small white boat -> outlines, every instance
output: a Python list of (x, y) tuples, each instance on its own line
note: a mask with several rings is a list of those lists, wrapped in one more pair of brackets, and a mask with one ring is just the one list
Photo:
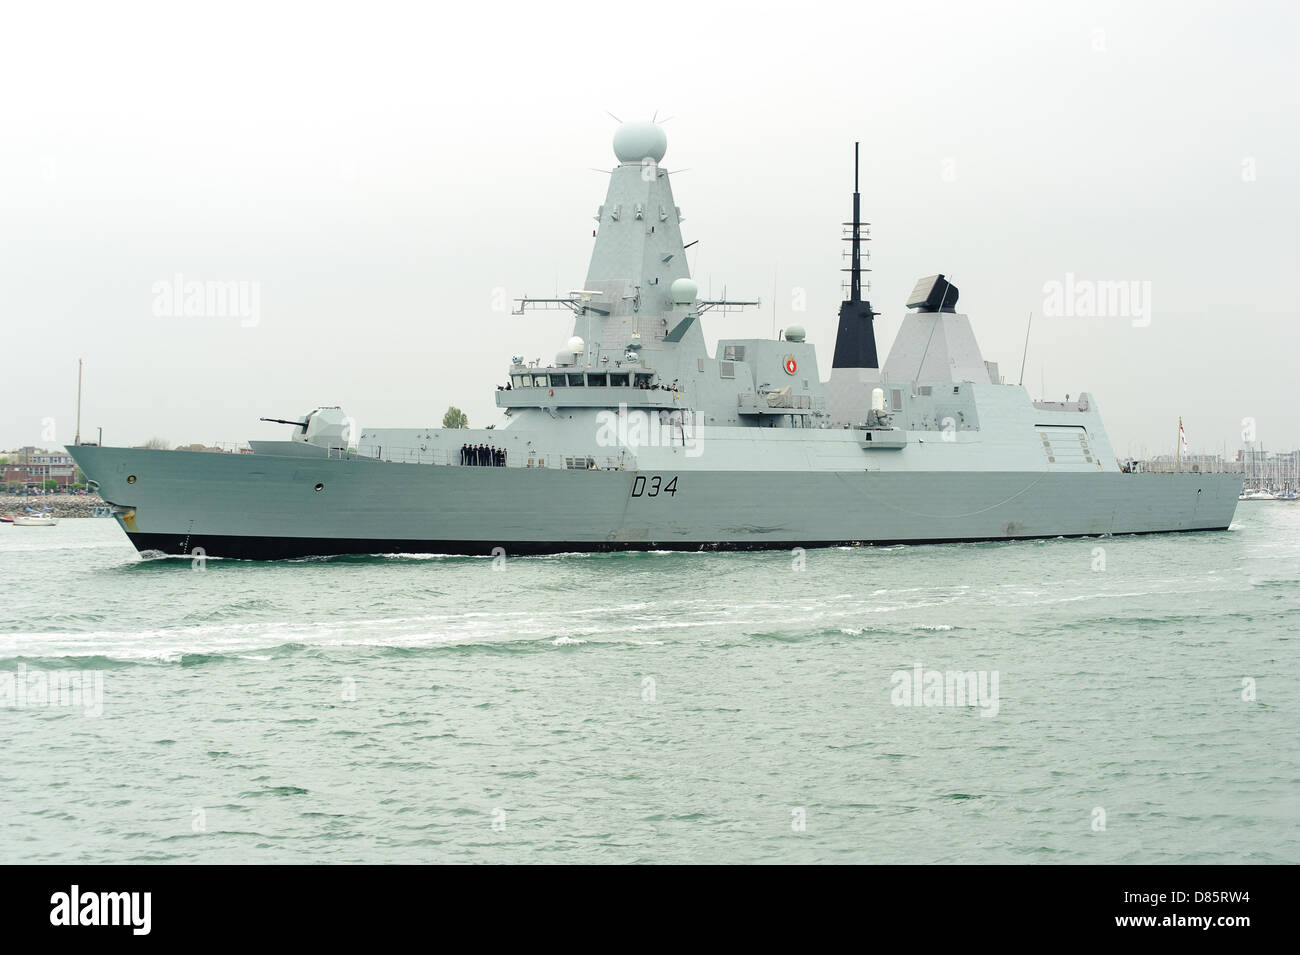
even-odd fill
[(15, 526), (52, 526), (57, 525), (59, 519), (49, 514), (30, 514), (21, 516), (15, 516), (13, 522)]
[(1244, 491), (1239, 497), (1239, 501), (1251, 501), (1276, 500), (1276, 495), (1269, 491), (1257, 488)]

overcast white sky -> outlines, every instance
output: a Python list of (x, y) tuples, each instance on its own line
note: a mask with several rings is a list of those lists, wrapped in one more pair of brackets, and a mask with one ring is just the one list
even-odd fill
[[(1092, 392), (1120, 454), (1171, 451), (1181, 414), (1193, 450), (1236, 452), (1247, 416), (1269, 449), (1300, 447), (1296, 287), (1300, 178), (1300, 5), (1281, 3), (854, 3), (839, 4), (596, 3), (387, 4), (7, 5), (0, 42), (0, 447), (73, 440), (77, 358), (86, 359), (83, 437), (102, 425), (106, 444), (137, 444), (156, 434), (176, 444), (280, 436), (283, 428), (256, 421), (339, 403), (365, 426), (436, 426), (449, 403), (465, 408), (473, 426), (501, 420), (492, 399), (512, 354), (552, 355), (571, 333), (567, 312), (495, 312), (493, 298), (580, 288), (591, 249), (592, 218), (606, 188), (614, 120), (669, 116), (667, 157), (701, 289), (763, 298), (763, 311), (710, 317), (708, 338), (770, 335), (773, 324), (803, 323), (828, 375), (840, 294), (840, 223), (850, 212), (852, 141), (863, 141), (863, 206), (872, 227), (872, 295), (883, 359), (917, 277), (943, 271), (958, 285), (987, 357), (1016, 379), (1028, 313), (1036, 312), (1025, 380), (1036, 397)], [(234, 319), (155, 317), (153, 284), (174, 277), (260, 283), (260, 321), (251, 328)], [(1150, 282), (1151, 324), (1137, 328), (1129, 317), (1044, 317), (1044, 283), (1075, 280)], [(795, 289), (806, 289), (807, 311), (794, 314)]]

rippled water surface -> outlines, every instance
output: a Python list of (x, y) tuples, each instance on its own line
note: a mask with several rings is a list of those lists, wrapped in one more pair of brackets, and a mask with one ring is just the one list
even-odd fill
[[(111, 520), (63, 520), (56, 528), (0, 528), (0, 862), (862, 861), (867, 862), (1300, 862), (1300, 726), (1295, 629), (1300, 609), (1300, 504), (1242, 503), (1231, 532), (1187, 535), (759, 553), (574, 555), (545, 558), (365, 557), (264, 564), (231, 561), (141, 560)], [(987, 680), (982, 705), (927, 705), (899, 688), (919, 664), (923, 671), (973, 671)], [(62, 671), (80, 671), (103, 692), (100, 704), (41, 699), (40, 688)]]

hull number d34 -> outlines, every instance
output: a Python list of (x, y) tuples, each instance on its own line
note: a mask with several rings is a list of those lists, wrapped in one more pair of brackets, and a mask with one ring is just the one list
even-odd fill
[(675, 496), (677, 489), (677, 475), (672, 476), (665, 484), (663, 476), (657, 475), (647, 476), (639, 475), (634, 479), (631, 497), (638, 498), (643, 496), (653, 498), (658, 496), (662, 493), (671, 496)]

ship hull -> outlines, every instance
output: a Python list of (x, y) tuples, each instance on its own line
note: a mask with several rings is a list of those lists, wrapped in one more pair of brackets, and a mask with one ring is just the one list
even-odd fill
[(1231, 474), (1133, 474), (1106, 472), (894, 470), (716, 471), (687, 460), (658, 469), (596, 470), (438, 466), (367, 461), (79, 447), (71, 449), (139, 551), (263, 560), (373, 553), (530, 554), (624, 550), (763, 549), (844, 545), (1006, 540), (1227, 529), (1232, 519), (1243, 479)]

